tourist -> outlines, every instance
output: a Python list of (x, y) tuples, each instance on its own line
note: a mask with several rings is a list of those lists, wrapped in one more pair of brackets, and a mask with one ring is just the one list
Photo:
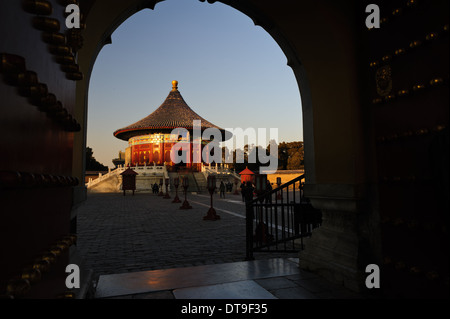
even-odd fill
[(223, 181), (221, 181), (219, 188), (220, 194), (220, 198), (223, 198), (221, 197), (225, 198), (225, 185)]
[(243, 181), (240, 186), (242, 198), (242, 201), (245, 202), (245, 185)]
[(246, 202), (252, 201), (254, 196), (254, 194), (253, 194), (255, 189), (252, 184), (252, 182), (248, 181), (247, 182), (244, 189), (245, 189), (244, 193), (245, 201)]

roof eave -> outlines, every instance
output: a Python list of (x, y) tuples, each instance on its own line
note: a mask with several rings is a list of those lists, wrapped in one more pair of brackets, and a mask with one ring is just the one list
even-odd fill
[[(169, 133), (178, 127), (159, 127), (157, 128), (145, 128), (123, 129), (117, 130), (112, 134), (117, 138), (126, 141), (133, 137), (138, 136), (149, 134), (162, 133)], [(222, 141), (226, 141), (232, 137), (232, 133), (224, 129), (220, 129)], [(185, 129), (192, 133), (194, 127), (187, 127), (183, 129)], [(201, 130), (202, 132), (209, 127), (202, 127)]]

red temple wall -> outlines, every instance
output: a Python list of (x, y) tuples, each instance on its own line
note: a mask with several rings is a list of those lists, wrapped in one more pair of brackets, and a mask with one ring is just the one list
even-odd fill
[[(147, 144), (139, 144), (131, 146), (131, 166), (141, 166), (145, 165), (152, 166), (154, 161), (156, 165), (161, 166), (165, 164), (169, 166), (175, 167), (175, 164), (171, 160), (171, 156), (172, 148), (176, 143), (149, 143)], [(191, 151), (189, 154), (189, 161), (187, 164), (184, 160), (180, 165), (197, 170), (200, 170), (201, 152), (194, 151), (191, 142)], [(198, 162), (199, 163), (194, 163), (194, 159)]]

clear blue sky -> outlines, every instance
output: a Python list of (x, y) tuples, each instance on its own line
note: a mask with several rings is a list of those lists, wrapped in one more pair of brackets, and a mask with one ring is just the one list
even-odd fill
[(128, 143), (112, 136), (115, 130), (129, 125), (147, 116), (160, 106), (170, 91), (172, 79), (179, 81), (179, 90), (185, 100), (194, 111), (207, 120), (223, 128), (268, 128), (278, 128), (278, 141), (303, 141), (303, 136), (300, 92), (292, 69), (286, 65), (287, 59), (278, 45), (264, 29), (253, 24), (252, 20), (240, 12), (221, 3), (210, 4), (194, 0), (167, 0), (156, 5), (155, 10), (146, 9), (130, 17), (112, 34), (112, 44), (105, 46), (100, 53), (94, 66), (90, 83), (89, 92), (87, 145), (93, 149), (95, 158), (106, 166), (113, 167), (111, 160), (117, 157), (120, 150), (124, 151)]

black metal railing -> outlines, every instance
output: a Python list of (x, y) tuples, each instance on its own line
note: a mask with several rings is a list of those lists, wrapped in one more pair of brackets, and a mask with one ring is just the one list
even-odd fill
[(311, 236), (313, 229), (321, 226), (321, 212), (313, 208), (308, 199), (303, 196), (303, 189), (305, 176), (304, 174), (277, 188), (259, 195), (254, 199), (246, 201), (246, 260), (253, 260), (253, 252), (297, 252), (303, 249), (303, 238)]

